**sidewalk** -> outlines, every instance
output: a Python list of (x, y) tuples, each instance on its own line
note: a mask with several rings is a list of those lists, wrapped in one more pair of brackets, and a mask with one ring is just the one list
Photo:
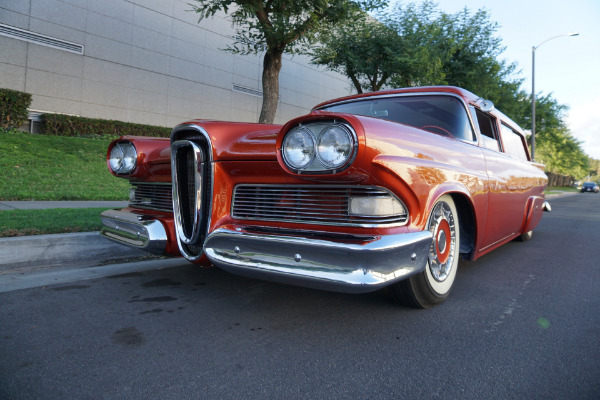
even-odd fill
[[(0, 274), (49, 267), (72, 265), (93, 266), (112, 260), (142, 257), (148, 255), (145, 252), (112, 242), (101, 236), (99, 232), (83, 232), (77, 233), (40, 235), (18, 237), (0, 238)], [(34, 209), (69, 208), (122, 208), (127, 206), (128, 202), (124, 201), (0, 201), (0, 210)]]

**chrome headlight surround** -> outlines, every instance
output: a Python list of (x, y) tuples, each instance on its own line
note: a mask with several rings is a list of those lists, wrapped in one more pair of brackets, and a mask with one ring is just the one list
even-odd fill
[(358, 145), (358, 140), (355, 132), (349, 124), (337, 122), (333, 121), (319, 121), (296, 125), (287, 132), (282, 142), (281, 155), (286, 166), (295, 173), (302, 174), (315, 173), (319, 174), (340, 172), (347, 168), (355, 158)]
[(137, 167), (137, 151), (133, 143), (128, 141), (120, 142), (114, 145), (110, 151), (108, 163), (112, 172), (118, 175), (130, 174)]

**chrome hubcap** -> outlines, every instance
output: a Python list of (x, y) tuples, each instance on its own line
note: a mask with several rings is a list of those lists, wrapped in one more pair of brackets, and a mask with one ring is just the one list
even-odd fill
[(454, 216), (448, 204), (442, 201), (437, 204), (432, 212), (428, 222), (429, 229), (432, 234), (434, 239), (431, 246), (429, 254), (429, 267), (431, 274), (436, 281), (441, 282), (445, 281), (451, 273), (454, 263), (454, 256), (456, 244), (456, 228), (454, 220)]

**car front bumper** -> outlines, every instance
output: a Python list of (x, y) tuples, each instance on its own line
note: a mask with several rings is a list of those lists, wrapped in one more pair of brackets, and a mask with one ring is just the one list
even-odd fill
[(108, 210), (101, 213), (102, 226), (101, 231), (101, 235), (113, 241), (151, 253), (160, 255), (165, 254), (168, 240), (166, 231), (162, 223), (157, 219), (153, 217), (126, 211), (112, 210)]
[[(227, 226), (218, 229), (209, 234), (203, 246), (204, 253), (215, 266), (232, 273), (249, 277), (332, 291), (350, 293), (362, 293), (374, 291), (419, 273), (425, 268), (432, 241), (432, 234), (427, 231), (366, 237), (362, 236), (332, 236), (325, 238), (314, 238), (311, 232), (295, 232), (290, 234), (285, 231), (268, 233)], [(113, 241), (154, 254), (165, 254), (168, 240), (165, 228), (159, 219), (129, 211), (109, 210), (101, 214), (102, 224), (101, 235)]]
[(252, 232), (233, 227), (225, 227), (216, 230), (209, 235), (204, 244), (204, 252), (213, 264), (229, 272), (240, 275), (326, 290), (350, 293), (361, 293), (374, 291), (423, 271), (426, 265), (432, 241), (432, 235), (429, 231), (378, 236), (366, 238), (362, 237), (346, 238), (339, 240), (318, 239), (305, 236)]

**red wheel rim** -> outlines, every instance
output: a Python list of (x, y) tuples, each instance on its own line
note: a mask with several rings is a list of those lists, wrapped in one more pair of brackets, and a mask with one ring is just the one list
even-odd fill
[(451, 240), (451, 234), (450, 227), (447, 220), (443, 219), (439, 222), (435, 236), (435, 248), (438, 261), (441, 265), (447, 262), (450, 254)]

